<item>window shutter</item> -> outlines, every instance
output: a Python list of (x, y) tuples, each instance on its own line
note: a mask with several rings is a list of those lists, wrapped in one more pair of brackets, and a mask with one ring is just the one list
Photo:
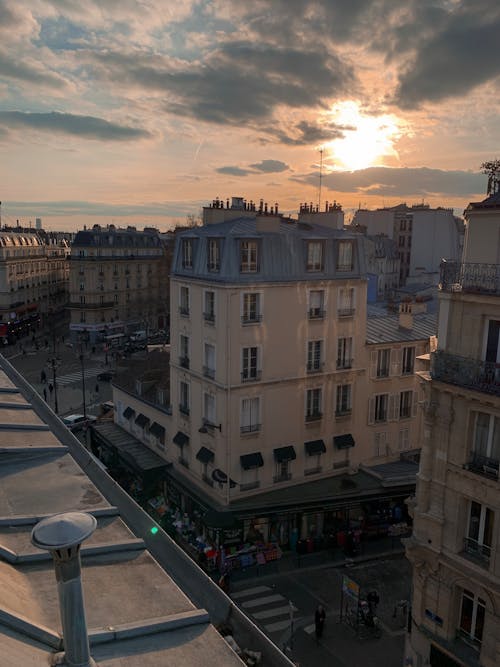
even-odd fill
[(395, 421), (399, 419), (399, 415), (400, 395), (398, 392), (397, 394), (393, 394), (389, 395), (388, 417), (388, 421)]
[(371, 379), (376, 377), (377, 365), (378, 355), (378, 351), (371, 351), (370, 360), (370, 375)]
[(375, 397), (371, 397), (369, 400), (368, 417), (368, 424), (370, 425), (375, 423)]
[(412, 417), (416, 417), (417, 416), (418, 406), (418, 395), (416, 391), (412, 391)]
[(390, 361), (391, 367), (390, 371), (393, 376), (402, 374), (401, 373), (402, 349), (391, 349)]

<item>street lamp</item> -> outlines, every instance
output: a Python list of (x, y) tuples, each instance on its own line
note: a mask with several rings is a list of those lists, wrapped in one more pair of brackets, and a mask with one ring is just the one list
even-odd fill
[(58, 414), (58, 401), (57, 392), (56, 371), (56, 361), (54, 357), (53, 357), (51, 362), (52, 366), (53, 379), (54, 397), (54, 409), (56, 414)]
[(82, 374), (82, 387), (83, 409), (83, 414), (85, 420), (86, 418), (86, 408), (85, 387), (84, 365), (84, 355), (80, 354), (79, 358), (80, 358)]

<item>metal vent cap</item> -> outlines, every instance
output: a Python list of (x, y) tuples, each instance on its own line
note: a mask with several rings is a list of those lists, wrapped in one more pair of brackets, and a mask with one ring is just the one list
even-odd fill
[(31, 535), (31, 540), (33, 545), (41, 549), (50, 551), (68, 548), (81, 544), (86, 539), (95, 531), (97, 524), (95, 517), (87, 513), (81, 512), (65, 512), (48, 517), (39, 522), (33, 529)]

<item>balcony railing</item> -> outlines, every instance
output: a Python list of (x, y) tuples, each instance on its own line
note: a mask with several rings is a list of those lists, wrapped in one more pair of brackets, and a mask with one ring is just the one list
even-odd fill
[(472, 263), (462, 263), (455, 261), (442, 261), (440, 268), (440, 286), (441, 290), (449, 292), (477, 293), (484, 294), (500, 294), (500, 264)]
[(204, 320), (212, 324), (215, 322), (215, 314), (212, 312), (204, 312), (203, 315)]
[(337, 359), (337, 363), (336, 366), (337, 370), (350, 369), (352, 368), (353, 360), (354, 359), (340, 358), (342, 359)]
[(436, 380), (490, 394), (500, 395), (500, 364), (467, 358), (440, 351), (431, 354), (431, 377)]
[(491, 547), (485, 544), (481, 543), (474, 539), (466, 537), (464, 540), (464, 552), (467, 554), (476, 558), (484, 563), (488, 564), (490, 559), (491, 553)]
[(349, 417), (351, 416), (352, 412), (352, 408), (346, 408), (348, 407), (344, 408), (337, 408), (335, 414), (336, 418)]
[(337, 310), (337, 314), (339, 318), (346, 318), (351, 317), (355, 314), (355, 310), (352, 306), (352, 308), (340, 308)]
[(311, 374), (312, 373), (317, 373), (322, 371), (324, 366), (323, 362), (313, 362), (311, 363), (307, 363), (307, 373)]
[(473, 453), (473, 454), (469, 462), (465, 464), (464, 468), (479, 475), (487, 477), (491, 479), (498, 480), (499, 476), (499, 460), (483, 456)]
[(75, 302), (69, 303), (69, 308), (78, 309), (96, 309), (111, 308), (115, 305), (113, 301), (101, 302), (92, 302), (86, 301), (85, 303)]
[(251, 370), (253, 371), (245, 371), (241, 373), (241, 382), (255, 382), (260, 381), (261, 377), (261, 372), (259, 371), (255, 371)]
[(273, 481), (274, 483), (278, 483), (287, 481), (291, 480), (292, 476), (291, 473), (284, 473), (286, 474), (281, 474), (273, 476)]
[(203, 366), (203, 375), (208, 378), (210, 379), (214, 379), (215, 377), (215, 369), (207, 366)]
[(322, 466), (320, 465), (315, 467), (304, 469), (304, 476), (306, 476), (321, 473), (322, 471)]
[(240, 433), (242, 434), (255, 433), (260, 431), (261, 425), (259, 424), (250, 424), (248, 425), (244, 425), (240, 427)]
[(308, 311), (308, 318), (311, 319), (323, 319), (325, 316), (325, 310), (322, 308), (317, 307), (319, 308), (310, 308)]
[(189, 369), (190, 365), (190, 361), (189, 357), (185, 356), (181, 356), (180, 358), (179, 356), (179, 365), (184, 368), (187, 369)]
[(313, 412), (305, 415), (305, 421), (308, 422), (312, 422), (321, 420), (323, 416), (323, 412)]
[(183, 404), (179, 404), (179, 412), (184, 415), (187, 416), (189, 416), (190, 412), (190, 410), (188, 406)]
[(261, 481), (257, 480), (256, 481), (240, 484), (240, 490), (241, 492), (248, 491), (259, 488), (260, 486), (260, 482)]
[(262, 318), (261, 314), (260, 313), (256, 313), (254, 314), (246, 314), (241, 316), (241, 322), (243, 325), (260, 323)]
[(180, 306), (182, 307), (179, 307), (179, 312), (180, 316), (185, 317), (189, 317), (189, 307), (184, 306)]

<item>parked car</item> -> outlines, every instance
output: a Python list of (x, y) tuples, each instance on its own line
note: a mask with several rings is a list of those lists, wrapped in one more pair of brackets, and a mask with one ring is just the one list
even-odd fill
[(76, 431), (82, 429), (90, 424), (96, 421), (96, 417), (91, 415), (86, 416), (79, 414), (72, 414), (66, 416), (62, 418), (63, 423), (72, 431)]
[(105, 371), (97, 375), (97, 380), (100, 381), (109, 382), (113, 379), (113, 375), (114, 375), (112, 371)]

